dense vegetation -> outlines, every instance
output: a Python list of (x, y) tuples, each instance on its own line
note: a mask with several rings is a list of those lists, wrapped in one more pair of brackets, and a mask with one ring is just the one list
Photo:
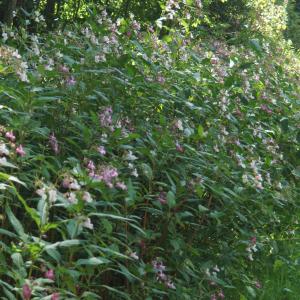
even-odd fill
[(297, 2), (265, 0), (246, 1), (102, 1), (1, 1), (2, 39), (0, 46), (0, 147), (1, 208), (0, 299), (140, 299), (212, 299), (299, 299), (299, 236), (300, 118), (299, 57), (295, 50), (297, 43), (284, 39), (299, 36)]

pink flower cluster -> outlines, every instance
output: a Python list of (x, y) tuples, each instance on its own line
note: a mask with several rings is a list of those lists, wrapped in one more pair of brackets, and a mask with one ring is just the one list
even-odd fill
[(96, 172), (96, 167), (93, 161), (91, 160), (87, 163), (87, 168), (89, 172), (89, 176), (95, 180), (101, 181), (105, 183), (109, 188), (113, 188), (114, 186), (122, 190), (127, 190), (127, 185), (126, 187), (125, 183), (117, 180), (119, 175), (118, 170), (115, 168), (111, 166), (104, 166), (99, 169), (100, 170)]
[(225, 296), (222, 290), (221, 290), (217, 293), (212, 294), (210, 299), (213, 300), (221, 299), (225, 299)]
[(55, 133), (52, 133), (49, 138), (49, 143), (51, 147), (55, 154), (58, 154), (59, 153), (59, 149), (58, 142), (54, 134)]
[[(16, 138), (12, 130), (5, 132), (5, 136), (11, 143), (15, 142)], [(19, 145), (15, 150), (15, 151), (18, 156), (24, 157), (26, 154), (25, 149), (24, 151), (23, 145)], [(13, 143), (13, 147), (15, 147), (14, 145)], [(8, 150), (7, 153), (8, 155)]]
[(173, 289), (177, 289), (176, 288), (174, 284), (170, 279), (165, 273), (166, 268), (161, 261), (154, 260), (153, 262), (152, 260), (152, 265), (157, 276), (156, 279), (161, 282), (165, 284), (167, 288)]
[(103, 109), (99, 115), (99, 118), (101, 126), (113, 130), (112, 123), (112, 112), (113, 114), (112, 108), (113, 107), (109, 106)]
[[(32, 290), (30, 286), (27, 283), (23, 285), (22, 290), (22, 295), (24, 300), (30, 300), (32, 297)], [(50, 269), (46, 271), (44, 275), (44, 278), (54, 281), (55, 279), (55, 274), (53, 269)], [(59, 293), (56, 292), (51, 295), (51, 300), (59, 300)]]

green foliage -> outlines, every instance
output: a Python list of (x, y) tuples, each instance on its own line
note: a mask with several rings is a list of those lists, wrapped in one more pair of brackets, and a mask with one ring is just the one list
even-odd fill
[(299, 3), (297, 7), (297, 5), (296, 1), (290, 1), (288, 7), (288, 16), (289, 14), (288, 24), (286, 32), (286, 36), (287, 38), (292, 40), (294, 46), (298, 49), (300, 46), (300, 14)]
[[(46, 33), (43, 18), (35, 12), (27, 17), (37, 24), (35, 33), (3, 27), (4, 38), (0, 47), (0, 155), (1, 221), (0, 286), (2, 299), (52, 299), (91, 299), (222, 299), (224, 295), (229, 299), (297, 299), (299, 292), (298, 282), (299, 230), (299, 60), (284, 41), (279, 39), (281, 24), (274, 24), (283, 11), (281, 5), (274, 17), (264, 21), (268, 26), (258, 33), (251, 30), (258, 24), (252, 23), (241, 44), (232, 39), (209, 39), (196, 31), (206, 19), (199, 2), (188, 2), (161, 6), (162, 13), (155, 24), (140, 23), (132, 16), (113, 21), (105, 11), (78, 23), (60, 26), (54, 32)], [(229, 7), (236, 4), (230, 2), (223, 16), (212, 17), (226, 23), (232, 21)], [(203, 1), (221, 13), (220, 6)], [(256, 2), (255, 9), (266, 7)], [(252, 10), (256, 12), (262, 18), (263, 11)]]

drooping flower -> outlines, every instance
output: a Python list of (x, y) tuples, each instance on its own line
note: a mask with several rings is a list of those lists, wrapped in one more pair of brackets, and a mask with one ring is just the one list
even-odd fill
[(24, 284), (22, 290), (22, 292), (24, 300), (30, 300), (31, 298), (32, 293), (31, 289), (28, 284)]
[(112, 188), (113, 186), (113, 182), (118, 176), (118, 172), (116, 168), (108, 166), (106, 166), (102, 168), (102, 170), (97, 174), (90, 174), (91, 177), (96, 180), (103, 181), (108, 187)]
[(81, 188), (80, 184), (77, 181), (77, 180), (71, 177), (65, 177), (62, 182), (62, 186), (67, 189), (76, 190), (80, 190)]
[(20, 145), (16, 148), (16, 152), (19, 156), (24, 157), (26, 154), (25, 150), (24, 150), (22, 145)]
[(160, 261), (154, 260), (152, 261), (152, 265), (155, 271), (165, 271), (166, 269), (165, 265)]
[(49, 269), (48, 272), (47, 270), (44, 277), (50, 280), (53, 280), (54, 282), (55, 278), (55, 274), (53, 269)]
[(90, 218), (86, 218), (84, 222), (82, 224), (83, 227), (87, 228), (92, 230), (94, 227), (93, 223), (92, 223)]
[(136, 252), (132, 252), (132, 254), (131, 252), (129, 256), (134, 259), (137, 260), (139, 259), (139, 257)]
[(91, 203), (93, 200), (90, 193), (86, 191), (83, 193), (82, 199), (86, 202), (89, 203)]
[(135, 167), (131, 174), (132, 176), (137, 177), (139, 176), (136, 168)]
[(59, 68), (60, 71), (64, 73), (69, 73), (69, 68), (67, 66), (63, 65), (62, 64)]
[(6, 146), (6, 144), (2, 143), (0, 143), (0, 155), (9, 155), (9, 151)]
[(6, 131), (5, 137), (12, 142), (14, 142), (16, 138), (14, 134), (13, 135), (13, 131), (8, 131), (7, 133)]
[(96, 168), (96, 167), (93, 161), (91, 160), (90, 159), (87, 165), (87, 169), (92, 173), (94, 173), (94, 172)]
[(74, 86), (76, 83), (76, 81), (74, 77), (72, 76), (71, 76), (67, 78), (66, 81), (67, 85), (70, 86)]
[(212, 294), (210, 300), (217, 300), (217, 298), (215, 294)]
[(116, 187), (120, 189), (125, 191), (126, 189), (127, 191), (127, 187), (124, 182), (117, 182), (116, 185)]
[(53, 293), (51, 296), (51, 300), (59, 300), (59, 293)]
[(59, 153), (59, 149), (58, 142), (54, 134), (55, 133), (52, 133), (49, 138), (49, 142), (51, 147), (55, 154), (58, 154)]
[(262, 286), (260, 282), (258, 281), (255, 282), (255, 287), (258, 289), (262, 288)]
[(171, 289), (174, 289), (175, 291), (176, 288), (174, 283), (170, 280), (169, 279), (166, 283), (166, 286)]
[(73, 192), (72, 192), (68, 194), (67, 200), (72, 204), (77, 204), (78, 200), (75, 193)]
[(225, 299), (225, 296), (222, 290), (220, 290), (217, 295), (219, 295), (217, 296), (221, 299)]
[(99, 146), (98, 149), (99, 154), (103, 155), (103, 157), (106, 153), (105, 147), (103, 146)]
[(102, 127), (111, 127), (112, 123), (112, 108), (113, 107), (109, 106), (103, 109), (99, 115), (99, 117), (100, 123)]
[(159, 196), (158, 197), (158, 201), (162, 204), (166, 204), (167, 202), (166, 196), (166, 192), (160, 192)]
[(133, 161), (138, 159), (138, 157), (133, 154), (131, 150), (129, 150), (125, 157), (125, 159), (129, 161)]
[(177, 141), (176, 143), (176, 150), (181, 153), (185, 152), (184, 151), (183, 145), (182, 147)]
[(54, 188), (48, 190), (48, 198), (50, 203), (54, 203), (56, 201), (57, 197), (57, 193), (56, 189), (52, 189)]

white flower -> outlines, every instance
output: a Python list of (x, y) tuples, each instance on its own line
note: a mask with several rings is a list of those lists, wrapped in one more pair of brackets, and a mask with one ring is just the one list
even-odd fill
[(182, 120), (177, 120), (175, 126), (176, 126), (178, 130), (183, 131), (184, 127), (183, 129), (183, 124)]
[(21, 81), (25, 82), (29, 82), (29, 80), (26, 72), (22, 71), (24, 72), (17, 72), (17, 74), (18, 74)]
[(103, 42), (105, 43), (109, 43), (110, 39), (109, 41), (109, 38), (106, 36), (103, 37)]
[(82, 226), (92, 230), (94, 227), (93, 223), (92, 223), (90, 218), (86, 218), (86, 219), (82, 224)]
[(12, 54), (12, 56), (18, 59), (20, 59), (21, 58), (20, 53), (19, 55), (17, 48)]
[(9, 151), (6, 146), (6, 144), (2, 143), (0, 145), (0, 154), (3, 155), (9, 155)]
[(135, 177), (138, 177), (139, 176), (136, 168), (132, 171), (131, 175)]
[(140, 259), (139, 258), (139, 257), (136, 252), (132, 252), (130, 255), (130, 257), (136, 260)]
[(249, 182), (248, 175), (247, 174), (243, 174), (242, 177), (242, 179), (243, 183), (247, 184)]
[(133, 156), (132, 150), (131, 152), (130, 149), (125, 157), (126, 160), (133, 161), (138, 159), (138, 157), (134, 155)]
[(8, 34), (5, 32), (3, 32), (2, 35), (3, 42), (6, 42), (8, 38)]
[(63, 56), (63, 55), (59, 50), (56, 54), (57, 59), (58, 58), (62, 58)]
[(91, 203), (93, 200), (90, 193), (86, 191), (83, 193), (83, 195), (82, 199), (88, 203)]
[(70, 183), (69, 188), (73, 190), (80, 190), (81, 188), (81, 187), (78, 183), (76, 179), (73, 179), (73, 182)]
[(57, 197), (57, 191), (54, 189), (49, 189), (48, 194), (48, 198), (50, 203), (54, 203), (56, 201)]
[(42, 188), (37, 190), (36, 189), (36, 193), (44, 200), (46, 199), (46, 189), (44, 188)]
[(220, 272), (220, 270), (217, 265), (213, 268), (214, 271), (219, 272)]
[(72, 204), (77, 204), (78, 200), (77, 201), (76, 194), (72, 192), (71, 192), (68, 197), (67, 200)]
[(4, 165), (3, 164), (5, 165), (7, 162), (7, 161), (6, 157), (2, 157), (1, 159), (0, 157), (0, 165)]

